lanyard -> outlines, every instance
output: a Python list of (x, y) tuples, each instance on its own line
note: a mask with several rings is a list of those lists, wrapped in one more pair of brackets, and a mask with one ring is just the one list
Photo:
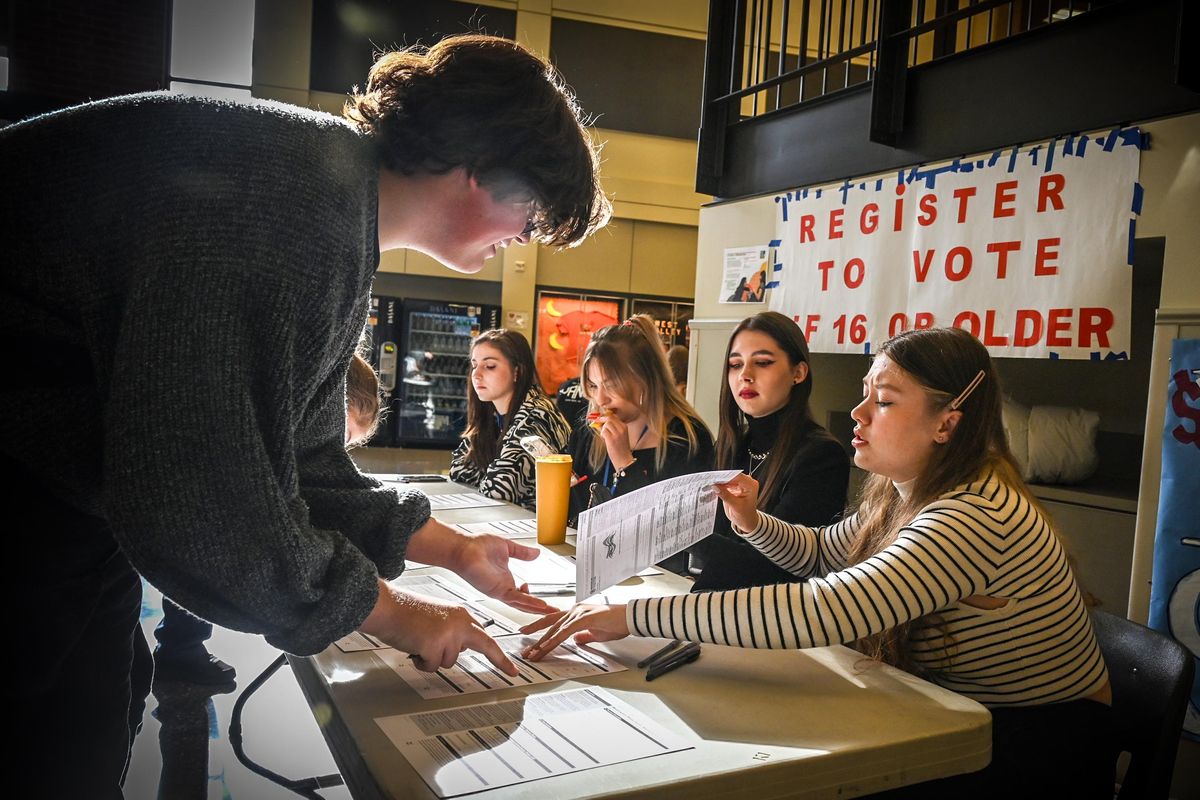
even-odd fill
[[(611, 491), (615, 491), (616, 477), (611, 475), (613, 466), (610, 458), (606, 457), (605, 467), (603, 475), (603, 485)], [(645, 435), (648, 430), (648, 422), (644, 427), (637, 440), (635, 441), (633, 449), (635, 449)]]

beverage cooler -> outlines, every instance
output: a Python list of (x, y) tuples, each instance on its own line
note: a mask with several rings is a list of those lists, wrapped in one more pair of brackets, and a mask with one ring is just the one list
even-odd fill
[(394, 402), (397, 396), (397, 389), (400, 342), (401, 301), (397, 298), (372, 295), (368, 320), (368, 334), (370, 341), (370, 361), (379, 378), (381, 394), (381, 406), (384, 416), (374, 437), (368, 442), (368, 446), (389, 447), (396, 445), (395, 416)]
[(393, 411), (394, 445), (410, 447), (449, 448), (456, 446), (465, 427), (470, 350), (473, 339), (482, 331), (500, 326), (500, 310), (498, 306), (476, 305), (405, 299), (402, 304), (399, 358)]

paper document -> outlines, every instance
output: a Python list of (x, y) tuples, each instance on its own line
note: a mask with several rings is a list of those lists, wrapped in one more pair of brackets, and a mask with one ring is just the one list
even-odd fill
[(367, 634), (356, 631), (335, 641), (335, 645), (345, 653), (383, 649), (390, 647), (378, 639)]
[(576, 601), (602, 591), (712, 534), (718, 499), (708, 487), (731, 480), (739, 470), (724, 470), (688, 474), (658, 482), (613, 499), (579, 514), (576, 548), (577, 574)]
[(438, 796), (444, 798), (690, 749), (689, 744), (605, 690), (591, 687), (493, 703), (376, 719), (377, 724)]
[(424, 699), (428, 699), (522, 686), (623, 671), (627, 668), (607, 654), (581, 647), (572, 641), (565, 642), (537, 663), (528, 661), (521, 656), (523, 649), (536, 642), (539, 637), (516, 634), (496, 637), (497, 642), (518, 668), (518, 677), (509, 676), (498, 669), (481, 653), (469, 650), (461, 653), (453, 667), (431, 672), (418, 670), (407, 655), (391, 649), (377, 652), (377, 656), (387, 664)]
[(435, 511), (465, 508), (496, 506), (504, 506), (506, 502), (485, 496), (477, 492), (460, 492), (462, 493), (438, 494), (427, 494), (431, 509)]
[(508, 566), (518, 585), (524, 583), (548, 585), (576, 585), (576, 562), (570, 558), (560, 555), (543, 548), (538, 557), (531, 561), (509, 558)]
[(458, 523), (451, 526), (467, 533), (489, 533), (508, 539), (535, 538), (537, 534), (536, 523), (536, 518), (532, 518), (486, 522)]

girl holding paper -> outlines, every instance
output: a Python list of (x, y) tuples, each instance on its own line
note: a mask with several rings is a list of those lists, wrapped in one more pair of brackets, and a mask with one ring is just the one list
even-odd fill
[[(725, 359), (728, 390), (722, 393), (719, 410), (720, 424), (716, 446), (717, 469), (742, 469), (762, 484), (757, 503), (759, 509), (785, 522), (819, 525), (831, 523), (845, 509), (850, 460), (840, 444), (814, 420), (809, 404), (813, 383), (805, 337), (795, 322), (783, 314), (769, 310), (744, 319), (730, 336)], [(725, 514), (719, 511), (713, 534), (691, 548), (693, 569), (702, 566), (693, 591), (736, 589), (794, 581), (800, 578), (780, 567), (733, 531)]]
[(689, 639), (745, 647), (790, 648), (845, 644), (988, 705), (993, 715), (993, 761), (984, 771), (917, 787), (921, 797), (1010, 797), (1015, 796), (1112, 797), (1114, 752), (1111, 742), (1111, 692), (1106, 667), (1062, 545), (1016, 469), (1001, 426), (1001, 394), (997, 374), (985, 348), (973, 336), (955, 327), (904, 332), (884, 343), (864, 380), (864, 400), (853, 410), (855, 463), (871, 472), (858, 512), (835, 525), (815, 528), (783, 522), (758, 510), (759, 482), (745, 474), (717, 488), (734, 529), (764, 554), (807, 581), (709, 594), (635, 600), (626, 606), (578, 606), (531, 623), (524, 631), (550, 629), (527, 655), (535, 660), (572, 633), (581, 642), (610, 640), (633, 634)]
[(450, 478), (457, 482), (477, 487), (482, 494), (534, 509), (534, 459), (519, 443), (523, 437), (537, 435), (555, 452), (563, 451), (571, 428), (537, 383), (533, 357), (528, 341), (519, 333), (505, 329), (494, 329), (481, 333), (472, 344), (468, 387), (467, 426), (460, 444), (451, 457)]
[(568, 450), (573, 456), (575, 473), (583, 477), (572, 490), (570, 514), (573, 518), (599, 500), (624, 494), (663, 479), (711, 469), (713, 461), (713, 440), (706, 426), (676, 387), (652, 319), (645, 315), (636, 315), (620, 325), (604, 327), (593, 336), (585, 352), (582, 368), (582, 388), (590, 404), (589, 423), (573, 432)]

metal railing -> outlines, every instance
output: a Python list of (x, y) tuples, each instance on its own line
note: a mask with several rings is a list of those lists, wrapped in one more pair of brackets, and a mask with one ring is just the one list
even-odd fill
[(909, 69), (1032, 32), (1118, 0), (806, 0), (711, 0), (705, 78), (705, 99), (701, 135), (701, 173), (706, 164), (720, 169), (713, 160), (724, 140), (723, 129), (818, 102), (878, 81), (889, 95), (873, 103), (887, 119), (872, 125), (873, 139), (888, 143), (887, 130), (898, 124), (896, 105), (903, 102), (903, 74)]

